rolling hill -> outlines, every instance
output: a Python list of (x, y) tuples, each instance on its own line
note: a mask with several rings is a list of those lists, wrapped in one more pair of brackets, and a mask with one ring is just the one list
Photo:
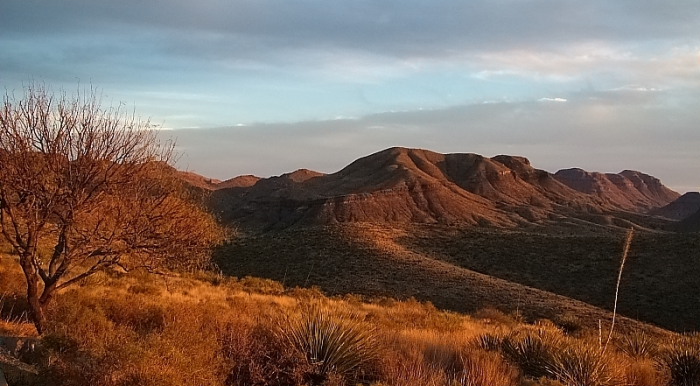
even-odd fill
[(391, 148), (357, 160), (336, 173), (325, 174), (303, 169), (271, 178), (243, 177), (207, 186), (208, 202), (224, 220), (237, 225), (240, 237), (217, 253), (217, 262), (224, 272), (237, 276), (249, 275), (276, 279), (288, 285), (319, 286), (330, 294), (350, 293), (427, 300), (442, 308), (466, 312), (486, 307), (519, 312), (530, 318), (572, 319), (592, 327), (611, 310), (624, 232), (632, 225), (639, 230), (623, 281), (619, 308), (623, 315), (679, 331), (699, 329), (700, 304), (693, 294), (697, 292), (697, 278), (700, 273), (698, 239), (666, 231), (674, 221), (646, 214), (680, 197), (654, 177), (635, 171), (607, 174), (568, 169), (553, 174), (533, 167), (525, 157), (501, 155), (489, 158), (474, 154), (442, 154), (420, 149)]

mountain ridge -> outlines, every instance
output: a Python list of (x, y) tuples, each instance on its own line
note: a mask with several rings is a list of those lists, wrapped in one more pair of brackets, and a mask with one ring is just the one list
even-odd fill
[(590, 172), (579, 169), (568, 169), (553, 173), (534, 168), (528, 159), (520, 156), (498, 155), (491, 158), (472, 153), (454, 153), (444, 154), (422, 149), (392, 147), (355, 160), (337, 172), (328, 174), (303, 169), (268, 178), (243, 176), (217, 183), (200, 184), (203, 189), (210, 191), (209, 203), (225, 220), (259, 228), (282, 228), (298, 224), (328, 224), (350, 222), (392, 223), (397, 224), (420, 223), (463, 223), (469, 225), (512, 227), (528, 224), (541, 224), (567, 217), (597, 215), (619, 211), (641, 213), (669, 204), (681, 195), (666, 187), (655, 177), (628, 169), (618, 174)]

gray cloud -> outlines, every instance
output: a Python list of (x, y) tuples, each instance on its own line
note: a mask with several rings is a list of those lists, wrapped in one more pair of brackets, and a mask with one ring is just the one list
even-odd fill
[(195, 54), (214, 58), (223, 56), (244, 57), (264, 55), (264, 50), (302, 48), (307, 47), (367, 51), (380, 55), (399, 57), (423, 57), (450, 56), (467, 51), (488, 49), (499, 50), (524, 47), (557, 50), (562, 44), (590, 40), (634, 42), (656, 39), (684, 40), (698, 33), (700, 18), (700, 3), (693, 1), (578, 1), (546, 0), (518, 1), (510, 0), (469, 2), (450, 0), (428, 2), (411, 0), (329, 2), (320, 0), (287, 1), (281, 0), (197, 1), (175, 0), (143, 1), (129, 0), (117, 2), (105, 1), (73, 0), (58, 2), (5, 0), (0, 18), (0, 30), (4, 36), (47, 36), (81, 34), (90, 31), (119, 34), (147, 35), (156, 31), (165, 31), (169, 37), (162, 40), (162, 49), (186, 55)]
[[(317, 119), (299, 123), (263, 124), (217, 129), (175, 131), (186, 154), (181, 165), (221, 179), (244, 173), (277, 174), (305, 166), (330, 173), (362, 155), (394, 145), (428, 148), (444, 152), (511, 153), (529, 156), (536, 166), (550, 170), (572, 166), (604, 171), (634, 168), (654, 174), (682, 190), (697, 187), (698, 114), (696, 103), (700, 98), (700, 2), (693, 0), (666, 1), (654, 0), (500, 0), (478, 1), (359, 0), (347, 1), (307, 0), (158, 0), (148, 1), (64, 0), (3, 0), (0, 6), (0, 87), (13, 91), (32, 78), (72, 89), (77, 81), (105, 88), (107, 101), (123, 101), (168, 127), (207, 127), (243, 123)], [(334, 115), (362, 117), (357, 119), (323, 120)]]
[(700, 132), (696, 128), (700, 112), (665, 105), (644, 109), (640, 105), (648, 105), (659, 96), (629, 98), (628, 92), (609, 92), (604, 94), (572, 96), (567, 102), (499, 103), (457, 106), (452, 108), (427, 111), (411, 111), (371, 115), (360, 119), (305, 122), (290, 124), (269, 124), (201, 130), (179, 130), (169, 133), (176, 136), (185, 154), (180, 166), (213, 177), (226, 178), (249, 173), (264, 176), (276, 175), (300, 168), (309, 168), (324, 172), (334, 172), (357, 158), (391, 146), (420, 147), (442, 152), (472, 152), (490, 156), (501, 154), (522, 155), (530, 158), (534, 166), (551, 171), (569, 167), (581, 167), (591, 171), (618, 172), (624, 169), (636, 169), (659, 177), (667, 184), (681, 191), (700, 189), (700, 156), (696, 150), (700, 145)]

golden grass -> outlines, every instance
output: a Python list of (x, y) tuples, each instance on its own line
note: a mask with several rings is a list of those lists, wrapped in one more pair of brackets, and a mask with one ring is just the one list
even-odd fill
[[(673, 385), (672, 368), (659, 359), (657, 352), (698, 344), (698, 337), (684, 337), (662, 345), (656, 336), (631, 333), (616, 336), (605, 355), (601, 355), (597, 332), (570, 334), (553, 323), (545, 320), (527, 324), (511, 316), (488, 309), (472, 316), (438, 310), (429, 303), (414, 300), (366, 299), (356, 296), (330, 298), (313, 289), (285, 289), (278, 283), (260, 279), (238, 279), (209, 274), (159, 276), (142, 273), (128, 275), (112, 272), (98, 274), (75, 287), (61, 293), (49, 310), (50, 326), (42, 341), (43, 384), (76, 386), (173, 385), (299, 386), (304, 385), (344, 386), (348, 385), (399, 386), (427, 385), (442, 386), (468, 385), (477, 386), (652, 386)], [(357, 326), (361, 340), (370, 329), (376, 345), (371, 354), (359, 351), (361, 365), (347, 371), (330, 364), (318, 378), (318, 365), (289, 339), (289, 321), (302, 320), (310, 304), (341, 325)], [(21, 304), (22, 278), (8, 258), (0, 264), (0, 292), (7, 294), (0, 305)], [(26, 336), (33, 332), (30, 325), (15, 318), (0, 319), (0, 334)], [(547, 362), (543, 372), (530, 368), (533, 352)]]

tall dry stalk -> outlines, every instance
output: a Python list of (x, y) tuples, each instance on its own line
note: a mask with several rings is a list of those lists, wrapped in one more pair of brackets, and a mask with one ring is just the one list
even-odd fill
[(621, 263), (619, 268), (615, 291), (615, 297), (614, 301), (613, 314), (610, 328), (609, 333), (603, 348), (603, 353), (607, 349), (608, 345), (611, 340), (614, 330), (616, 319), (617, 313), (617, 309), (621, 279), (625, 263), (627, 259), (633, 238), (634, 238), (634, 229), (632, 226), (627, 233), (622, 256)]

